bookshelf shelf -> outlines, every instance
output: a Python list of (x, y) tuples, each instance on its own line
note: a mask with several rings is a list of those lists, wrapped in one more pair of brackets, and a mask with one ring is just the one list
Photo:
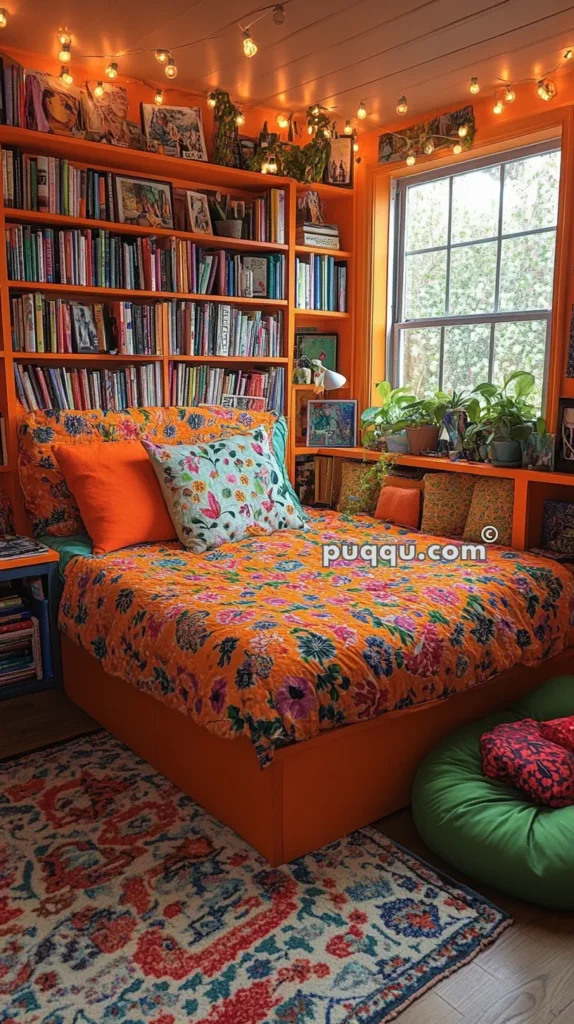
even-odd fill
[(333, 256), (336, 260), (351, 259), (353, 254), (349, 251), (345, 250), (339, 250), (322, 247), (303, 245), (295, 245), (295, 252), (298, 254), (305, 254), (326, 255)]
[(296, 187), (298, 192), (312, 191), (317, 192), (320, 197), (326, 199), (353, 199), (355, 192), (354, 188), (343, 187), (321, 183), (297, 183)]
[(185, 301), (205, 301), (258, 308), (262, 306), (271, 307), (287, 307), (288, 301), (284, 299), (255, 298), (158, 291), (132, 289), (117, 289), (94, 286), (66, 285), (58, 283), (49, 283), (18, 281), (8, 280), (8, 287), (13, 291), (36, 291), (65, 296), (76, 296), (87, 297), (92, 296), (114, 298), (121, 300), (147, 299), (166, 300), (177, 299)]
[(218, 365), (247, 364), (257, 365), (258, 364), (286, 365), (290, 362), (288, 357), (258, 356), (221, 356), (203, 355), (199, 356), (193, 355), (178, 355), (170, 354), (167, 358), (173, 362), (204, 363), (210, 363)]
[(347, 312), (332, 311), (300, 308), (295, 308), (295, 316), (313, 316), (325, 318), (333, 318), (344, 319), (349, 318), (350, 314)]
[(114, 363), (129, 363), (163, 361), (163, 354), (154, 354), (148, 355), (119, 353), (115, 355), (104, 351), (97, 353), (65, 353), (43, 352), (27, 352), (13, 351), (13, 360), (20, 361), (40, 362), (49, 361), (87, 363), (105, 363), (106, 365)]

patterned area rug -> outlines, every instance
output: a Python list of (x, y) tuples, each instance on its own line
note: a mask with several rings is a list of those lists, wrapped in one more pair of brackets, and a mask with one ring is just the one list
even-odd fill
[(433, 984), (474, 957), (512, 922), (505, 914), (477, 894), (460, 887), (372, 829), (364, 829), (280, 869), (270, 869), (264, 858), (104, 731), (0, 765), (0, 1021), (4, 1024), (243, 1024), (384, 1024)]

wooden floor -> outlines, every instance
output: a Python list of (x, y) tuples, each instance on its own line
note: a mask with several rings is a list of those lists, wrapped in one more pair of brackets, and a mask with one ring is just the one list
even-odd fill
[[(477, 889), (513, 915), (515, 922), (492, 947), (417, 1001), (396, 1019), (400, 1024), (555, 1024), (574, 1024), (574, 915), (546, 912), (475, 885)], [(0, 758), (63, 740), (97, 727), (96, 723), (61, 694), (47, 692), (0, 703)], [(376, 828), (435, 865), (454, 875), (449, 867), (433, 856), (418, 837), (409, 812), (404, 811), (379, 821)], [(472, 880), (456, 876), (472, 886)]]

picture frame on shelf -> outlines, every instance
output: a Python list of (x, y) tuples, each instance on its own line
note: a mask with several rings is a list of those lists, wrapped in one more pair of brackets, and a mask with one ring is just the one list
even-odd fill
[(207, 151), (204, 137), (201, 108), (184, 106), (159, 106), (141, 103), (142, 126), (146, 138), (159, 144), (165, 154), (189, 160), (207, 161)]
[(143, 227), (174, 229), (174, 209), (172, 185), (168, 182), (118, 175), (114, 175), (114, 184), (116, 207), (116, 216), (119, 223), (131, 224)]
[(114, 82), (104, 83), (89, 80), (85, 84), (85, 88), (81, 93), (81, 98), (83, 117), (86, 130), (92, 134), (99, 134), (102, 141), (117, 146), (128, 148), (132, 146), (132, 137), (128, 125), (129, 103), (127, 88)]
[(556, 447), (555, 470), (561, 472), (574, 473), (574, 399), (561, 398), (559, 404), (558, 429), (556, 437)]
[(352, 448), (356, 446), (357, 424), (357, 400), (328, 400), (310, 399), (307, 404), (307, 447), (323, 447)]
[(296, 360), (306, 357), (310, 360), (320, 359), (325, 369), (337, 371), (338, 345), (338, 332), (323, 332), (307, 330), (296, 331), (295, 338), (295, 356)]
[(93, 308), (90, 306), (79, 303), (73, 303), (70, 308), (71, 312), (72, 327), (75, 350), (78, 354), (97, 354), (99, 351), (99, 343), (98, 334), (95, 322)]
[(213, 235), (213, 230), (209, 205), (208, 196), (201, 192), (191, 191), (187, 191), (186, 195), (188, 219), (191, 233)]
[(325, 171), (324, 179), (325, 183), (339, 187), (352, 188), (354, 177), (354, 167), (353, 140), (352, 136), (340, 136), (331, 140), (330, 154)]
[(66, 86), (59, 78), (47, 73), (31, 70), (25, 70), (25, 126), (32, 130), (53, 134), (77, 137), (84, 137), (81, 97), (81, 90), (74, 86)]

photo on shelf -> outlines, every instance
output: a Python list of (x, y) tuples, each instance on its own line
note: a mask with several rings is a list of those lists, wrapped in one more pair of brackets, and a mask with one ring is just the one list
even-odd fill
[(203, 130), (201, 109), (197, 107), (159, 106), (141, 103), (141, 110), (143, 131), (147, 139), (157, 143), (162, 147), (165, 154), (191, 160), (207, 161), (207, 153)]
[(81, 354), (94, 354), (99, 352), (99, 340), (92, 307), (78, 303), (71, 303), (70, 308), (74, 343), (76, 351)]
[(296, 332), (295, 339), (295, 358), (298, 360), (305, 357), (311, 361), (320, 359), (325, 369), (337, 371), (338, 336), (337, 332), (325, 333), (309, 331)]
[(357, 400), (316, 400), (312, 399), (307, 402), (307, 447), (355, 447), (356, 441)]
[(79, 89), (73, 86), (67, 86), (58, 78), (49, 74), (32, 70), (25, 72), (25, 115), (26, 127), (39, 132), (75, 136), (83, 136), (81, 93)]
[(190, 228), (190, 232), (204, 234), (213, 234), (208, 198), (204, 193), (192, 191), (187, 191), (187, 208)]
[(555, 470), (574, 474), (574, 400), (561, 398), (559, 406), (558, 429), (556, 448)]
[[(81, 93), (81, 99), (84, 124), (87, 131), (94, 136), (99, 136), (100, 140), (109, 144), (128, 148), (132, 146), (132, 134), (129, 127), (128, 117), (129, 107), (128, 93), (126, 87), (112, 83), (99, 83), (95, 81), (86, 81), (86, 87)], [(95, 92), (97, 85), (103, 89), (103, 94), (99, 95)]]
[(353, 187), (354, 162), (353, 151), (353, 136), (342, 136), (331, 140), (329, 160), (325, 172), (325, 183), (342, 187)]
[(119, 223), (131, 224), (139, 226), (170, 229), (174, 229), (173, 208), (173, 199), (171, 183), (116, 175), (114, 178), (117, 219)]

